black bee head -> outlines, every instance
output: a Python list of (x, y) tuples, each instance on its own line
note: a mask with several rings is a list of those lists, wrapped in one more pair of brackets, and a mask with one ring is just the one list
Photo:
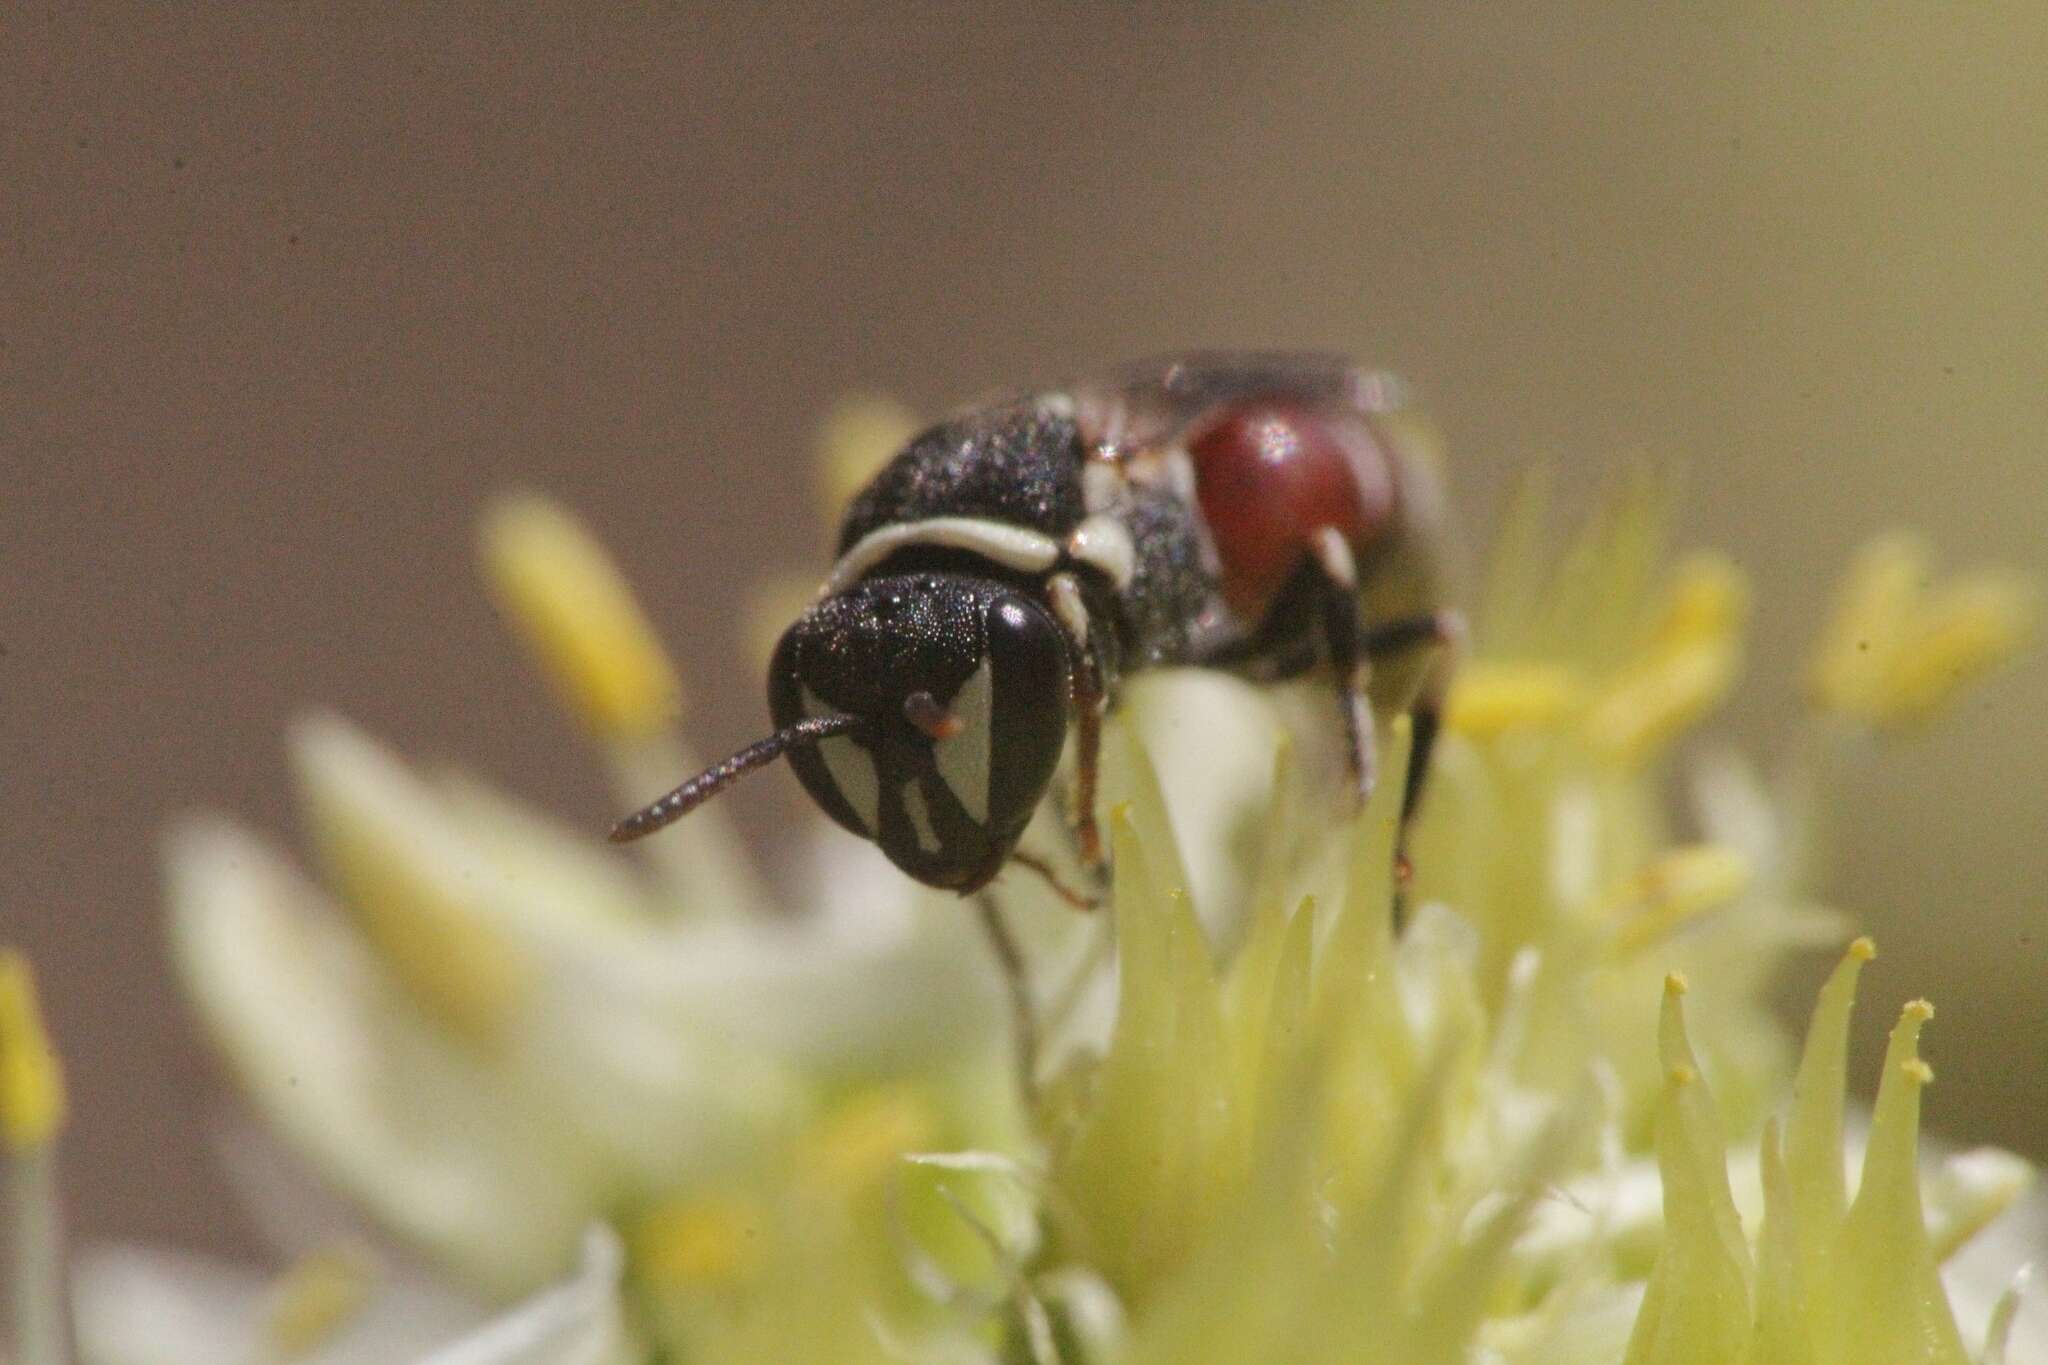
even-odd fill
[(898, 867), (921, 882), (966, 893), (987, 884), (1013, 850), (1053, 775), (1067, 731), (1069, 659), (1063, 635), (1043, 605), (998, 582), (965, 575), (922, 572), (867, 580), (815, 604), (784, 634), (770, 667), (769, 701), (777, 730), (831, 717), (855, 718), (844, 730), (787, 751), (800, 781), (829, 816), (852, 832), (875, 841)]

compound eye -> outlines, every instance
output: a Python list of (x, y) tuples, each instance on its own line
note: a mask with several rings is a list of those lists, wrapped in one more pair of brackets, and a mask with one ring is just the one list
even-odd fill
[[(981, 663), (948, 707), (964, 723), (959, 735), (935, 746), (940, 770), (968, 813), (997, 837), (1023, 829), (1039, 802), (1056, 767), (1068, 728), (1068, 658), (1064, 637), (1047, 611), (1029, 599), (1007, 594), (989, 605), (986, 621), (987, 650)], [(963, 756), (978, 757), (985, 776), (978, 800), (973, 792), (975, 762), (955, 762), (959, 780), (949, 771), (947, 749), (959, 745)]]

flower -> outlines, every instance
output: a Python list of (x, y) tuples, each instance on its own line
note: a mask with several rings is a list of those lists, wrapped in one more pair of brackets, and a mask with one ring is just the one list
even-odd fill
[[(1656, 584), (1655, 504), (1640, 491), (1626, 495), (1551, 568), (1513, 534), (1478, 624), (1479, 658), (1453, 697), (1438, 784), (1415, 842), (1417, 914), (1399, 938), (1389, 933), (1395, 815), (1383, 794), (1319, 856), (1266, 857), (1238, 952), (1214, 958), (1185, 898), (1148, 784), (1117, 822), (1118, 1016), (1100, 1060), (1084, 1058), (1048, 1104), (1051, 1151), (1045, 1178), (1054, 1274), (1092, 1273), (1116, 1299), (1121, 1325), (1082, 1358), (1125, 1361), (1853, 1362), (1970, 1360), (1936, 1267), (2028, 1186), (2032, 1172), (2002, 1152), (1953, 1157), (1921, 1192), (1917, 1106), (1931, 1073), (1916, 1051), (1931, 1006), (1908, 1004), (1893, 1038), (1854, 1200), (1844, 1192), (1844, 1057), (1855, 974), (1875, 948), (1858, 939), (1822, 996), (1780, 1129), (1791, 1052), (1759, 999), (1771, 968), (1839, 922), (1800, 899), (1798, 853), (1774, 835), (1770, 795), (1725, 760), (1702, 775), (1704, 843), (1674, 844), (1656, 795), (1669, 745), (1726, 690), (1745, 593), (1725, 561), (1693, 558)], [(1298, 849), (1316, 837), (1291, 825), (1314, 802), (1275, 799), (1262, 845)], [(1683, 1018), (1681, 964), (1712, 983), (1711, 1033)], [(2016, 1299), (1999, 1308), (1984, 1359), (2004, 1351)], [(1738, 1211), (1726, 1139), (1733, 1133), (1748, 1195)], [(2008, 645), (2010, 596), (1981, 601)], [(1951, 620), (1948, 634), (1980, 641), (1993, 629)], [(1932, 702), (1918, 671), (1904, 687), (1919, 707)], [(1403, 728), (1395, 727), (1388, 770), (1400, 773)]]
[[(859, 1209), (886, 1261), (880, 1179), (903, 1149), (948, 1142), (1008, 1140), (1014, 1121), (992, 976), (972, 923), (928, 899), (881, 895), (859, 849), (826, 844), (809, 915), (773, 915), (757, 905), (758, 881), (713, 819), (688, 831), (708, 856), (681, 861), (662, 843), (629, 861), (460, 775), (424, 775), (336, 716), (312, 715), (293, 731), (292, 753), (326, 888), (311, 883), (258, 837), (213, 817), (174, 830), (169, 857), (173, 948), (193, 1000), (267, 1125), (396, 1240), (484, 1296), (525, 1294), (564, 1272), (593, 1223), (617, 1222), (633, 1257), (631, 1290), (658, 1316), (665, 1301), (744, 1282), (763, 1262), (816, 1250), (775, 1233), (779, 1221), (803, 1219), (806, 1235)], [(639, 617), (601, 553), (556, 506), (525, 496), (498, 505), (486, 520), (484, 563), (505, 607), (612, 758), (626, 801), (639, 801), (651, 774), (690, 765), (669, 725), (679, 694), (664, 660), (634, 629)], [(796, 1210), (783, 1195), (800, 1183), (807, 1193)]]
[[(230, 1170), (285, 1254), (279, 1275), (130, 1248), (89, 1253), (73, 1275), (79, 1345), (87, 1360), (798, 1361), (1096, 1365), (1265, 1361), (1606, 1365), (1999, 1363), (2031, 1344), (2003, 1237), (2033, 1172), (2010, 1154), (1921, 1152), (1923, 1002), (1903, 1009), (1866, 1132), (1844, 1101), (1849, 1015), (1869, 940), (1849, 944), (1798, 1046), (1763, 1003), (1773, 971), (1795, 951), (1842, 941), (1843, 919), (1807, 898), (1813, 794), (1840, 734), (1922, 721), (2023, 637), (2028, 594), (1998, 574), (1934, 590), (1900, 540), (1860, 562), (1812, 671), (1819, 710), (1786, 770), (1766, 777), (1725, 754), (1689, 761), (1692, 833), (1664, 801), (1683, 742), (1738, 676), (1749, 592), (1724, 558), (1665, 559), (1660, 492), (1634, 484), (1558, 554), (1545, 549), (1541, 491), (1520, 502), (1475, 613), (1474, 651), (1453, 692), (1405, 887), (1396, 862), (1409, 723), (1388, 726), (1375, 797), (1341, 818), (1324, 691), (1310, 682), (1262, 691), (1216, 674), (1139, 676), (1106, 734), (1105, 800), (1115, 864), (1109, 907), (1077, 916), (1035, 881), (1005, 878), (984, 917), (900, 879), (872, 849), (821, 826), (806, 844), (810, 878), (782, 911), (715, 805), (626, 855), (459, 774), (417, 767), (331, 714), (302, 719), (290, 742), (318, 877), (227, 819), (189, 819), (168, 840), (172, 941), (180, 977), (269, 1137), (232, 1144)], [(509, 622), (606, 759), (627, 809), (695, 766), (679, 735), (682, 685), (609, 557), (560, 506), (524, 493), (493, 505), (480, 536), (485, 576)], [(50, 1156), (62, 1095), (20, 963), (0, 968), (0, 1133), (25, 1190), (16, 1365), (64, 1358)], [(838, 414), (820, 487), (831, 505), (908, 423), (872, 402)], [(1020, 1086), (1008, 1035), (1013, 1007), (1036, 1036)], [(338, 1213), (305, 1195), (302, 1166), (342, 1198)], [(981, 934), (994, 929), (1016, 962), (1006, 983)]]

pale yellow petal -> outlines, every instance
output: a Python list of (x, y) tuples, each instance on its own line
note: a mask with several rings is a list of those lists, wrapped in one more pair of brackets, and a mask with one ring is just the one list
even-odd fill
[(1889, 1041), (1859, 1188), (1842, 1225), (1836, 1251), (1837, 1268), (1830, 1287), (1827, 1344), (1833, 1360), (1868, 1365), (1967, 1365), (1967, 1355), (1941, 1283), (1922, 1208), (1918, 1155), (1921, 1094), (1934, 1073), (1917, 1055), (1918, 1034), (1934, 1010), (1922, 1000), (1906, 1005)]
[(500, 885), (500, 873), (452, 825), (434, 792), (391, 753), (336, 717), (320, 715), (298, 725), (293, 747), (310, 828), (331, 880), (370, 944), (420, 1005), (457, 1036), (480, 1048), (501, 1044), (513, 1016), (531, 991), (538, 964), (492, 910), (493, 890)]

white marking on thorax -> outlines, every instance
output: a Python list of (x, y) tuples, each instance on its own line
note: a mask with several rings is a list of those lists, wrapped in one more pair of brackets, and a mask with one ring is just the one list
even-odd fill
[(943, 846), (933, 826), (924, 793), (915, 781), (906, 782), (902, 790), (903, 803), (914, 832), (919, 847), (924, 853), (933, 854), (940, 852)]
[(1129, 531), (1121, 522), (1109, 515), (1091, 515), (1078, 525), (1067, 540), (1066, 553), (1070, 558), (1093, 566), (1103, 571), (1119, 591), (1128, 588), (1136, 573), (1136, 550)]
[(960, 731), (952, 737), (934, 743), (934, 760), (941, 776), (972, 820), (986, 826), (990, 806), (992, 725), (992, 660), (986, 656), (946, 706), (949, 712), (962, 723)]
[[(872, 756), (847, 736), (837, 736), (821, 741), (816, 747), (836, 788), (852, 809), (871, 838), (880, 830), (880, 782)], [(805, 687), (801, 693), (806, 716), (834, 714), (836, 709), (826, 704)]]
[(1350, 374), (1347, 387), (1350, 405), (1369, 413), (1383, 413), (1409, 406), (1412, 401), (1406, 384), (1398, 376), (1383, 370), (1355, 370)]
[(1355, 559), (1349, 544), (1336, 528), (1324, 525), (1311, 533), (1310, 546), (1324, 572), (1335, 585), (1348, 591), (1355, 591), (1357, 584), (1357, 573)]
[(1089, 633), (1089, 616), (1078, 584), (1071, 574), (1063, 572), (1054, 575), (1047, 581), (1047, 592), (1055, 615), (1077, 650), (1085, 650)]
[(980, 518), (964, 517), (939, 517), (881, 527), (863, 537), (841, 557), (818, 592), (821, 599), (843, 591), (892, 554), (909, 546), (933, 546), (971, 551), (1007, 568), (1030, 574), (1044, 573), (1057, 563), (1061, 549), (1055, 539), (1031, 529)]
[(1161, 464), (1164, 470), (1166, 486), (1173, 494), (1187, 504), (1195, 505), (1198, 494), (1196, 469), (1192, 457), (1185, 448), (1176, 445), (1162, 453)]
[(1111, 511), (1124, 501), (1127, 481), (1124, 473), (1115, 461), (1099, 458), (1087, 458), (1082, 465), (1082, 489), (1084, 506), (1090, 515)]

